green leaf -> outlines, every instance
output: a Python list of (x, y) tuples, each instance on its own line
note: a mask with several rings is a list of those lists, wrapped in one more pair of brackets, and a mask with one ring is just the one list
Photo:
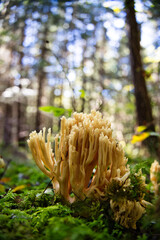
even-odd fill
[(44, 107), (39, 107), (39, 110), (49, 113), (52, 113), (55, 117), (59, 117), (63, 115), (67, 115), (66, 114), (70, 117), (72, 112), (72, 109), (68, 109), (60, 108), (52, 106), (42, 106)]
[(5, 192), (5, 188), (4, 185), (0, 184), (0, 193), (1, 193)]
[(78, 91), (81, 93), (80, 97), (83, 98), (85, 98), (86, 94), (85, 90), (82, 89)]
[(150, 132), (150, 136), (155, 136), (160, 137), (160, 134), (155, 132)]

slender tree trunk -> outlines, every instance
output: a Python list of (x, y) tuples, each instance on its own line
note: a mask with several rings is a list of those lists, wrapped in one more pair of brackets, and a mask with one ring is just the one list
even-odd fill
[[(1, 121), (0, 125), (3, 129), (3, 142), (5, 147), (8, 147), (6, 146), (11, 145), (14, 137), (13, 136), (13, 106), (11, 102), (6, 101), (6, 103), (4, 103), (4, 119), (3, 126)], [(9, 72), (11, 68), (12, 64), (12, 57), (13, 51), (12, 46), (7, 46), (10, 51), (10, 58), (7, 60), (9, 60), (9, 64), (7, 68), (6, 67), (6, 72)], [(13, 85), (14, 79), (12, 78), (8, 78), (10, 79), (6, 79), (7, 84), (5, 85), (6, 89), (9, 88), (13, 87), (14, 83)]]
[[(140, 33), (136, 19), (135, 12), (134, 4), (134, 0), (125, 0), (125, 6), (127, 15), (126, 18), (128, 25), (128, 29), (129, 47), (130, 51), (131, 67), (133, 81), (135, 94), (137, 121), (138, 125), (143, 125), (147, 126), (147, 130), (151, 131), (155, 131), (154, 119), (153, 119), (150, 99), (148, 95), (145, 79), (140, 50), (141, 50), (140, 45)], [(158, 155), (158, 138), (152, 137), (145, 141), (147, 145), (150, 149), (152, 152), (155, 147)]]
[(4, 145), (7, 146), (11, 144), (12, 142), (12, 105), (10, 103), (6, 103), (5, 106), (4, 124), (4, 133), (3, 137), (4, 141)]
[[(25, 139), (23, 135), (22, 137), (22, 131), (24, 131), (23, 127), (22, 127), (24, 123), (25, 115), (25, 110), (23, 106), (21, 93), (22, 87), (21, 83), (20, 81), (18, 86), (19, 88), (19, 94), (20, 94), (18, 99), (17, 106), (17, 137), (17, 141), (19, 146), (25, 146)], [(26, 17), (24, 16), (21, 21), (23, 22), (23, 24), (21, 30), (20, 43), (19, 60), (19, 71), (21, 75), (21, 78), (25, 77), (24, 76), (24, 72), (23, 74), (24, 69), (22, 60), (23, 60), (24, 55), (23, 48), (23, 43), (25, 38), (25, 34), (26, 22), (25, 24)], [(23, 97), (23, 101), (24, 103), (24, 99)], [(27, 15), (27, 10), (26, 13)]]
[(37, 131), (39, 131), (41, 127), (42, 118), (39, 108), (42, 104), (43, 89), (42, 89), (44, 85), (45, 75), (43, 71), (44, 70), (39, 70), (41, 71), (38, 75), (38, 89), (37, 102), (37, 106), (36, 121), (36, 127), (35, 127)]
[[(17, 140), (19, 147), (20, 145), (20, 141), (21, 141), (20, 137), (21, 127), (21, 118), (22, 114), (21, 109), (21, 100), (19, 96), (17, 104), (17, 124), (16, 122), (17, 126)], [(21, 91), (21, 84), (19, 84), (19, 94)]]
[(48, 29), (47, 22), (43, 33), (43, 37), (41, 45), (41, 51), (40, 64), (38, 72), (38, 89), (37, 102), (37, 106), (36, 121), (36, 125), (35, 127), (37, 131), (39, 131), (41, 127), (42, 119), (41, 113), (39, 109), (39, 108), (42, 104), (43, 90), (45, 79), (46, 75), (43, 69), (44, 62), (45, 60), (47, 48), (46, 50), (46, 44), (48, 32)]
[[(87, 78), (85, 74), (83, 70), (82, 81), (82, 88), (86, 93), (87, 88), (86, 90)], [(87, 42), (86, 40), (86, 44), (83, 51), (83, 55), (82, 68), (83, 69), (85, 65), (85, 59), (86, 61), (85, 57), (85, 53), (87, 48)], [(82, 101), (81, 109), (80, 112), (84, 112), (85, 111), (85, 107), (86, 99), (84, 98), (83, 97), (81, 101)]]
[(102, 43), (102, 45), (99, 49), (99, 47), (97, 44), (96, 47), (97, 51), (100, 51), (101, 54), (99, 59), (98, 60), (98, 64), (99, 62), (97, 70), (99, 75), (99, 83), (101, 87), (102, 91), (101, 89), (101, 98), (99, 104), (99, 108), (97, 109), (103, 113), (104, 109), (104, 103), (105, 105), (104, 97), (102, 93), (102, 92), (105, 88), (104, 81), (105, 76), (106, 78), (106, 74), (104, 66), (104, 61), (105, 45), (106, 41), (105, 36), (105, 31), (104, 31)]
[[(20, 142), (24, 140), (25, 139), (21, 138), (22, 122), (22, 119), (24, 119), (23, 116), (24, 116), (24, 112), (22, 111), (21, 94), (21, 90), (22, 88), (21, 83), (20, 81), (18, 88), (19, 86), (19, 93), (20, 95), (18, 99), (17, 106), (17, 141), (19, 146), (23, 146), (22, 142)], [(24, 77), (22, 76), (23, 72), (23, 65), (22, 60), (24, 56), (24, 52), (22, 51), (23, 47), (23, 44), (25, 36), (25, 26), (26, 28), (25, 19), (21, 30), (21, 42), (20, 47), (21, 45), (21, 50), (19, 54), (19, 66), (21, 77)]]

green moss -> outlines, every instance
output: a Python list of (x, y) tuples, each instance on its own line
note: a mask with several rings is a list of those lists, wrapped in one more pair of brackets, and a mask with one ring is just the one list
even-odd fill
[[(146, 215), (139, 220), (137, 225), (137, 230), (128, 230), (115, 223), (113, 219), (113, 214), (110, 208), (109, 201), (111, 199), (116, 199), (123, 197), (129, 199), (141, 199), (146, 191), (139, 176), (134, 175), (135, 171), (130, 175), (131, 183), (130, 187), (124, 191), (125, 186), (113, 181), (107, 191), (108, 200), (102, 201), (87, 199), (83, 201), (78, 201), (70, 205), (63, 200), (60, 196), (54, 194), (52, 187), (49, 183), (50, 181), (33, 163), (23, 159), (16, 161), (15, 159), (10, 164), (6, 172), (4, 177), (8, 177), (10, 181), (2, 183), (6, 191), (0, 196), (0, 240), (19, 240), (23, 239), (38, 240), (50, 239), (59, 240), (77, 240), (81, 239), (110, 240), (126, 240), (131, 239), (136, 240), (158, 240), (160, 226), (159, 215), (160, 213), (158, 209), (159, 203), (154, 203), (155, 207), (147, 211)], [(25, 184), (25, 188), (15, 192), (12, 191), (13, 188)], [(150, 200), (154, 200), (154, 194), (150, 195)], [(44, 191), (48, 184), (49, 189), (44, 192)], [(146, 188), (150, 189), (149, 184)]]
[(106, 239), (110, 240), (114, 240), (117, 238), (113, 236), (115, 235), (109, 233), (107, 228), (104, 226), (102, 231), (95, 231), (93, 227), (96, 223), (90, 224), (92, 223), (85, 220), (86, 219), (75, 218), (71, 216), (67, 216), (60, 219), (56, 217), (54, 217), (49, 220), (49, 224), (45, 231), (47, 239), (53, 239), (60, 240), (64, 239), (83, 240), (91, 240), (89, 239), (101, 240)]
[(100, 201), (97, 200), (97, 201), (91, 199), (87, 199), (87, 198), (83, 201), (77, 201), (72, 204), (71, 207), (72, 210), (74, 215), (75, 216), (79, 217), (80, 216), (84, 218), (88, 218), (88, 219), (99, 216), (100, 215), (101, 207)]
[(120, 180), (113, 179), (111, 183), (108, 187), (106, 191), (106, 196), (110, 199), (117, 201), (120, 199), (124, 199), (124, 198), (128, 200), (134, 200), (138, 201), (142, 200), (147, 191), (145, 184), (143, 182), (140, 174), (131, 173), (129, 177), (130, 181), (130, 185), (125, 185), (125, 181), (124, 183), (119, 181)]
[(0, 201), (0, 211), (1, 211), (6, 208), (13, 208), (17, 207), (17, 202), (16, 204), (15, 199), (17, 195), (18, 194), (13, 193), (10, 189), (6, 195), (2, 195)]

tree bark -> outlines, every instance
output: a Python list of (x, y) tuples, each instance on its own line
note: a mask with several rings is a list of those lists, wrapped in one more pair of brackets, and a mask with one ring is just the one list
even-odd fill
[[(84, 90), (86, 94), (86, 92), (87, 88), (86, 90), (87, 78), (85, 75), (85, 74), (83, 70), (82, 81), (82, 90)], [(82, 71), (85, 65), (85, 59), (86, 61), (85, 57), (85, 53), (87, 48), (87, 41), (86, 39), (86, 44), (83, 50), (83, 56), (82, 60), (83, 58), (81, 66), (82, 69)], [(84, 96), (81, 100), (82, 104), (81, 103), (81, 108), (80, 112), (84, 112), (85, 110), (85, 105), (86, 101)]]
[(10, 103), (6, 103), (5, 106), (4, 124), (4, 133), (3, 137), (4, 141), (4, 146), (6, 146), (6, 147), (12, 143), (12, 105)]
[(35, 125), (36, 131), (40, 131), (41, 127), (42, 119), (41, 113), (39, 109), (39, 108), (42, 104), (43, 90), (45, 79), (46, 75), (43, 69), (43, 67), (46, 56), (47, 49), (46, 48), (46, 44), (48, 32), (48, 27), (46, 22), (46, 25), (44, 29), (42, 42), (41, 44), (41, 48), (40, 65), (38, 71), (38, 87), (37, 104), (36, 121), (36, 127)]
[[(134, 0), (125, 0), (125, 4), (126, 12), (127, 13), (126, 18), (128, 25), (128, 37), (130, 53), (131, 66), (132, 78), (133, 78), (134, 90), (136, 106), (137, 122), (138, 125), (143, 125), (147, 126), (147, 131), (155, 131), (155, 126), (153, 117), (152, 112), (151, 104), (147, 89), (147, 88), (145, 80), (143, 67), (140, 50), (141, 50), (140, 43), (140, 33), (136, 19), (135, 12), (134, 4)], [(157, 155), (159, 155), (158, 147), (159, 143), (158, 138), (156, 137), (149, 137), (145, 142), (151, 151), (154, 151), (156, 148)]]
[[(24, 138), (21, 137), (22, 125), (22, 121), (23, 123), (22, 119), (24, 119), (25, 112), (23, 111), (22, 111), (21, 94), (22, 87), (21, 85), (21, 81), (18, 86), (19, 88), (19, 93), (20, 95), (18, 99), (17, 106), (17, 141), (19, 146), (25, 146), (24, 141), (23, 143), (24, 139)], [(22, 79), (23, 75), (22, 75), (23, 73), (23, 65), (22, 61), (24, 56), (23, 48), (23, 44), (25, 37), (25, 27), (26, 29), (25, 18), (24, 21), (21, 31), (21, 35), (20, 46), (21, 46), (19, 54), (19, 66), (21, 77)]]

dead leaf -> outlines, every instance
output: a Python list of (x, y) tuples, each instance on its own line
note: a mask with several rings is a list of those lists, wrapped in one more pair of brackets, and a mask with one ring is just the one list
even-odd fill
[(137, 142), (141, 142), (150, 136), (150, 133), (149, 132), (145, 132), (139, 135), (133, 135), (132, 138), (131, 143), (133, 144)]
[(1, 183), (6, 183), (10, 181), (12, 179), (8, 177), (5, 177), (1, 179), (0, 182)]
[(20, 191), (27, 187), (27, 185), (20, 185), (12, 189), (12, 191), (13, 193), (19, 191)]
[(4, 185), (0, 184), (0, 192), (5, 192), (5, 189)]

